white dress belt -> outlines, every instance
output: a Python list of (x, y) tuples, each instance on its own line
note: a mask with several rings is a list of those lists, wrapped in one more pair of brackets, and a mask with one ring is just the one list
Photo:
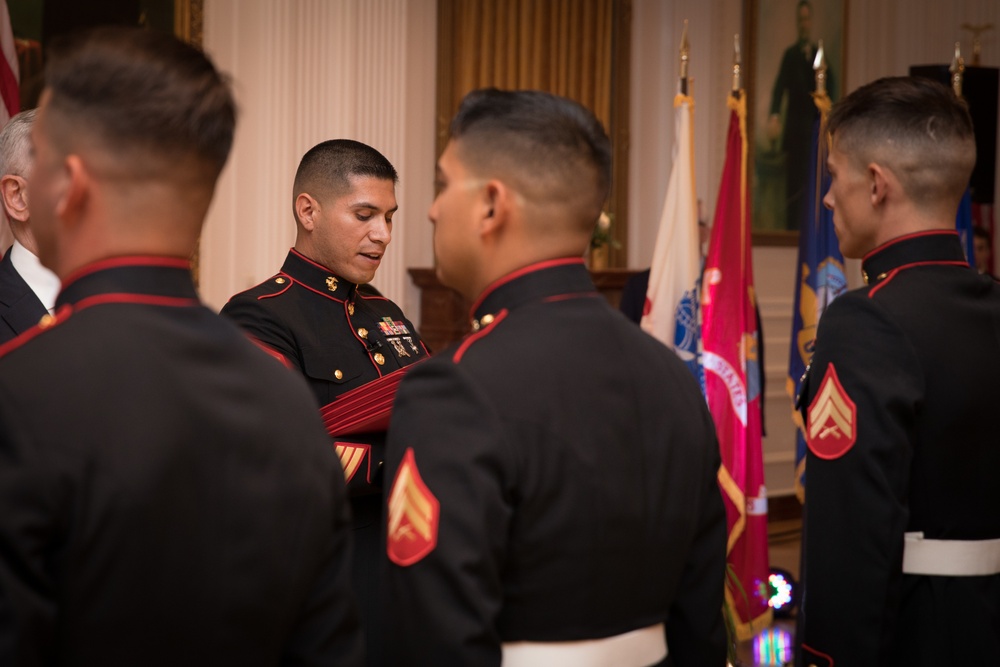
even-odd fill
[(511, 642), (502, 644), (502, 658), (501, 667), (558, 667), (562, 666), (583, 667), (648, 667), (662, 661), (667, 656), (667, 650), (664, 624), (660, 623), (652, 626), (601, 639), (555, 642)]
[(978, 540), (947, 540), (925, 539), (922, 532), (904, 533), (903, 572), (907, 574), (947, 576), (982, 576), (1000, 573), (1000, 539)]

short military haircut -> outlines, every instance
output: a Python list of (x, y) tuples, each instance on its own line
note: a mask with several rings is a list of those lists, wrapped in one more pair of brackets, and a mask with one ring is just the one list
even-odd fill
[(828, 131), (836, 147), (862, 168), (873, 162), (888, 167), (898, 178), (907, 196), (918, 205), (939, 204), (960, 198), (967, 187), (976, 160), (976, 151), (972, 122), (965, 102), (947, 87), (930, 79), (917, 77), (892, 77), (877, 80), (860, 88), (833, 106), (828, 125)]
[(473, 91), (466, 95), (450, 125), (450, 134), (462, 163), (477, 177), (502, 179), (528, 199), (536, 202), (555, 201), (574, 207), (577, 218), (585, 225), (595, 223), (610, 191), (612, 158), (610, 141), (603, 127), (591, 111), (574, 101), (542, 91), (505, 91), (490, 88)]
[[(203, 52), (166, 33), (118, 26), (105, 26), (74, 33), (52, 41), (45, 70), (45, 84), (50, 95), (46, 109), (54, 124), (54, 141), (67, 147), (78, 132), (93, 138), (118, 160), (119, 167), (133, 169), (137, 175), (162, 177), (169, 174), (190, 178), (218, 177), (231, 150), (236, 120), (236, 108), (228, 82)], [(197, 173), (189, 173), (193, 165)]]
[(363, 143), (347, 139), (326, 140), (307, 151), (301, 160), (296, 173), (293, 186), (293, 213), (295, 206), (294, 202), (299, 194), (307, 193), (320, 200), (341, 197), (352, 189), (351, 178), (356, 177), (367, 177), (398, 182), (398, 175), (392, 164), (377, 150)]
[(31, 164), (30, 153), (30, 131), (38, 109), (30, 109), (19, 113), (14, 116), (5, 124), (0, 132), (0, 176), (11, 175), (26, 177)]

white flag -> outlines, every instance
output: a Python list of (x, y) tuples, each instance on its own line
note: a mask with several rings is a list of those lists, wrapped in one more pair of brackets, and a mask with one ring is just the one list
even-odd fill
[(675, 136), (672, 171), (669, 180), (652, 260), (648, 287), (641, 325), (643, 329), (673, 349), (688, 364), (696, 378), (704, 387), (700, 363), (700, 327), (698, 313), (699, 302), (698, 289), (701, 270), (701, 259), (699, 249), (697, 206), (694, 175), (693, 114), (694, 101), (690, 96), (677, 95), (674, 102), (675, 112)]

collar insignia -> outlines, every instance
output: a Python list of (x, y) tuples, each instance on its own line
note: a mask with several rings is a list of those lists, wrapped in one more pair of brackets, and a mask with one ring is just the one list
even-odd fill
[(437, 544), (439, 523), (439, 502), (424, 483), (417, 468), (413, 449), (408, 447), (395, 477), (388, 499), (387, 553), (391, 561), (403, 567), (417, 563), (433, 551)]
[(836, 459), (848, 452), (856, 442), (857, 432), (857, 412), (856, 405), (850, 398), (839, 381), (834, 365), (830, 362), (818, 392), (809, 407), (806, 438), (809, 448), (817, 457), (828, 460)]
[(330, 292), (336, 291), (338, 284), (338, 279), (334, 276), (328, 276), (325, 282), (327, 287)]

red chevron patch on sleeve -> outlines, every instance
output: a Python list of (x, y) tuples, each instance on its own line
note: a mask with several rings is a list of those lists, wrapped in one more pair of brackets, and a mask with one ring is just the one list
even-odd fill
[(387, 552), (391, 561), (401, 566), (408, 566), (417, 563), (433, 551), (437, 544), (439, 521), (439, 502), (421, 478), (412, 448), (407, 448), (393, 483), (388, 500)]
[(857, 413), (856, 404), (850, 398), (840, 382), (834, 365), (830, 362), (820, 388), (808, 409), (808, 421), (806, 435), (808, 447), (817, 457), (828, 460), (839, 458), (848, 452), (856, 442), (857, 434)]

